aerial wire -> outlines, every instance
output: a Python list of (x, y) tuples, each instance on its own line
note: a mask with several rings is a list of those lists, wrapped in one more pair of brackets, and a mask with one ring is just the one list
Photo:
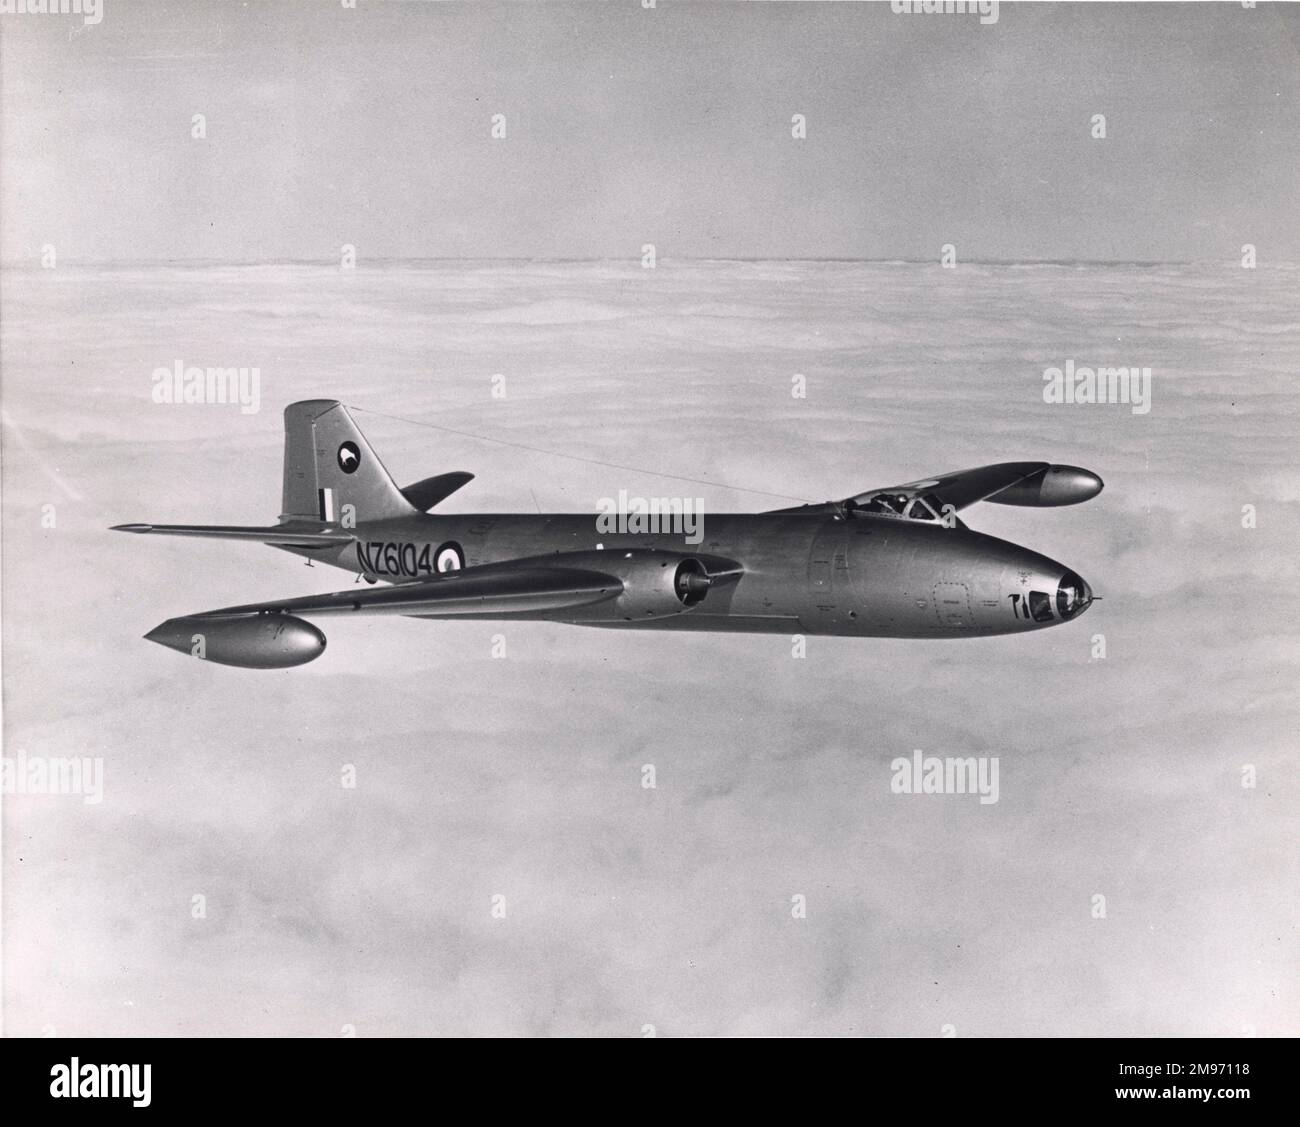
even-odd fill
[(809, 503), (808, 499), (774, 492), (730, 485), (725, 483), (610, 462), (546, 449), (528, 444), (481, 435), (412, 418), (397, 416), (360, 407), (349, 408), (366, 414), (436, 430), (474, 440), (513, 448), (590, 465), (659, 477), (738, 492), (804, 503)]

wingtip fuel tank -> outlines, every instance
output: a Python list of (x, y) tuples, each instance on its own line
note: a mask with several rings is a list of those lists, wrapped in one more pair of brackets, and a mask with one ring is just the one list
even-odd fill
[(169, 619), (146, 634), (145, 638), (171, 649), (212, 662), (241, 668), (260, 669), (287, 668), (304, 664), (320, 656), (326, 645), (325, 635), (311, 623), (290, 615), (268, 613), (229, 618), (215, 618), (199, 615)]
[(1098, 475), (1084, 468), (1066, 465), (1050, 465), (986, 499), (998, 504), (1033, 507), (1053, 507), (1078, 504), (1095, 498), (1104, 489), (1104, 483)]

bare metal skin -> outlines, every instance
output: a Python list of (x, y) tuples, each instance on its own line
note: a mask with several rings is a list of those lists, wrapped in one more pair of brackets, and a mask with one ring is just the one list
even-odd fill
[(301, 617), (340, 614), (398, 614), (425, 618), (534, 619), (603, 627), (909, 638), (952, 638), (1020, 633), (1070, 621), (1089, 607), (1093, 592), (1075, 572), (1031, 550), (968, 529), (954, 513), (977, 500), (1028, 506), (1074, 504), (1098, 495), (1103, 482), (1088, 470), (1030, 462), (988, 466), (855, 496), (847, 500), (759, 514), (705, 514), (693, 538), (682, 524), (635, 532), (602, 532), (595, 515), (484, 514), (441, 516), (423, 512), (472, 479), (468, 473), (445, 474), (399, 490), (343, 406), (333, 400), (312, 400), (287, 407), (283, 513), (277, 526), (259, 527), (122, 525), (122, 531), (244, 539), (262, 542), (384, 585), (219, 610), (170, 620), (145, 636), (152, 641), (225, 664), (264, 669), (300, 664), (323, 653), (325, 636)]

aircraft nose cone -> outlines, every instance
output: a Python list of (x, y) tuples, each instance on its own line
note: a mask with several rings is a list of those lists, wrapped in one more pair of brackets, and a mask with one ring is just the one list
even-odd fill
[(1091, 587), (1083, 578), (1073, 571), (1066, 571), (1059, 581), (1056, 596), (1057, 611), (1062, 619), (1067, 621), (1078, 616), (1088, 609), (1094, 597)]

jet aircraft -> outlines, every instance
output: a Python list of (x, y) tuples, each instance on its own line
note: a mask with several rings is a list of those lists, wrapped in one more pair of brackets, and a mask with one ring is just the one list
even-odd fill
[(443, 473), (400, 489), (394, 482), (342, 402), (325, 399), (291, 403), (285, 410), (282, 510), (274, 526), (123, 524), (116, 531), (257, 541), (355, 574), (374, 586), (230, 607), (166, 620), (144, 638), (223, 665), (264, 669), (301, 665), (322, 655), (326, 636), (307, 619), (333, 615), (399, 615), (432, 619), (544, 620), (597, 627), (931, 639), (1018, 634), (1072, 621), (1090, 606), (1094, 594), (1078, 573), (1034, 551), (972, 530), (955, 513), (979, 501), (1030, 507), (1072, 505), (1096, 497), (1104, 483), (1088, 469), (1042, 462), (1003, 462), (870, 491), (841, 500), (764, 512), (705, 515), (696, 535), (674, 520), (653, 522), (654, 530), (603, 531), (596, 517), (578, 514), (437, 514), (431, 511), (474, 477), (466, 472)]

